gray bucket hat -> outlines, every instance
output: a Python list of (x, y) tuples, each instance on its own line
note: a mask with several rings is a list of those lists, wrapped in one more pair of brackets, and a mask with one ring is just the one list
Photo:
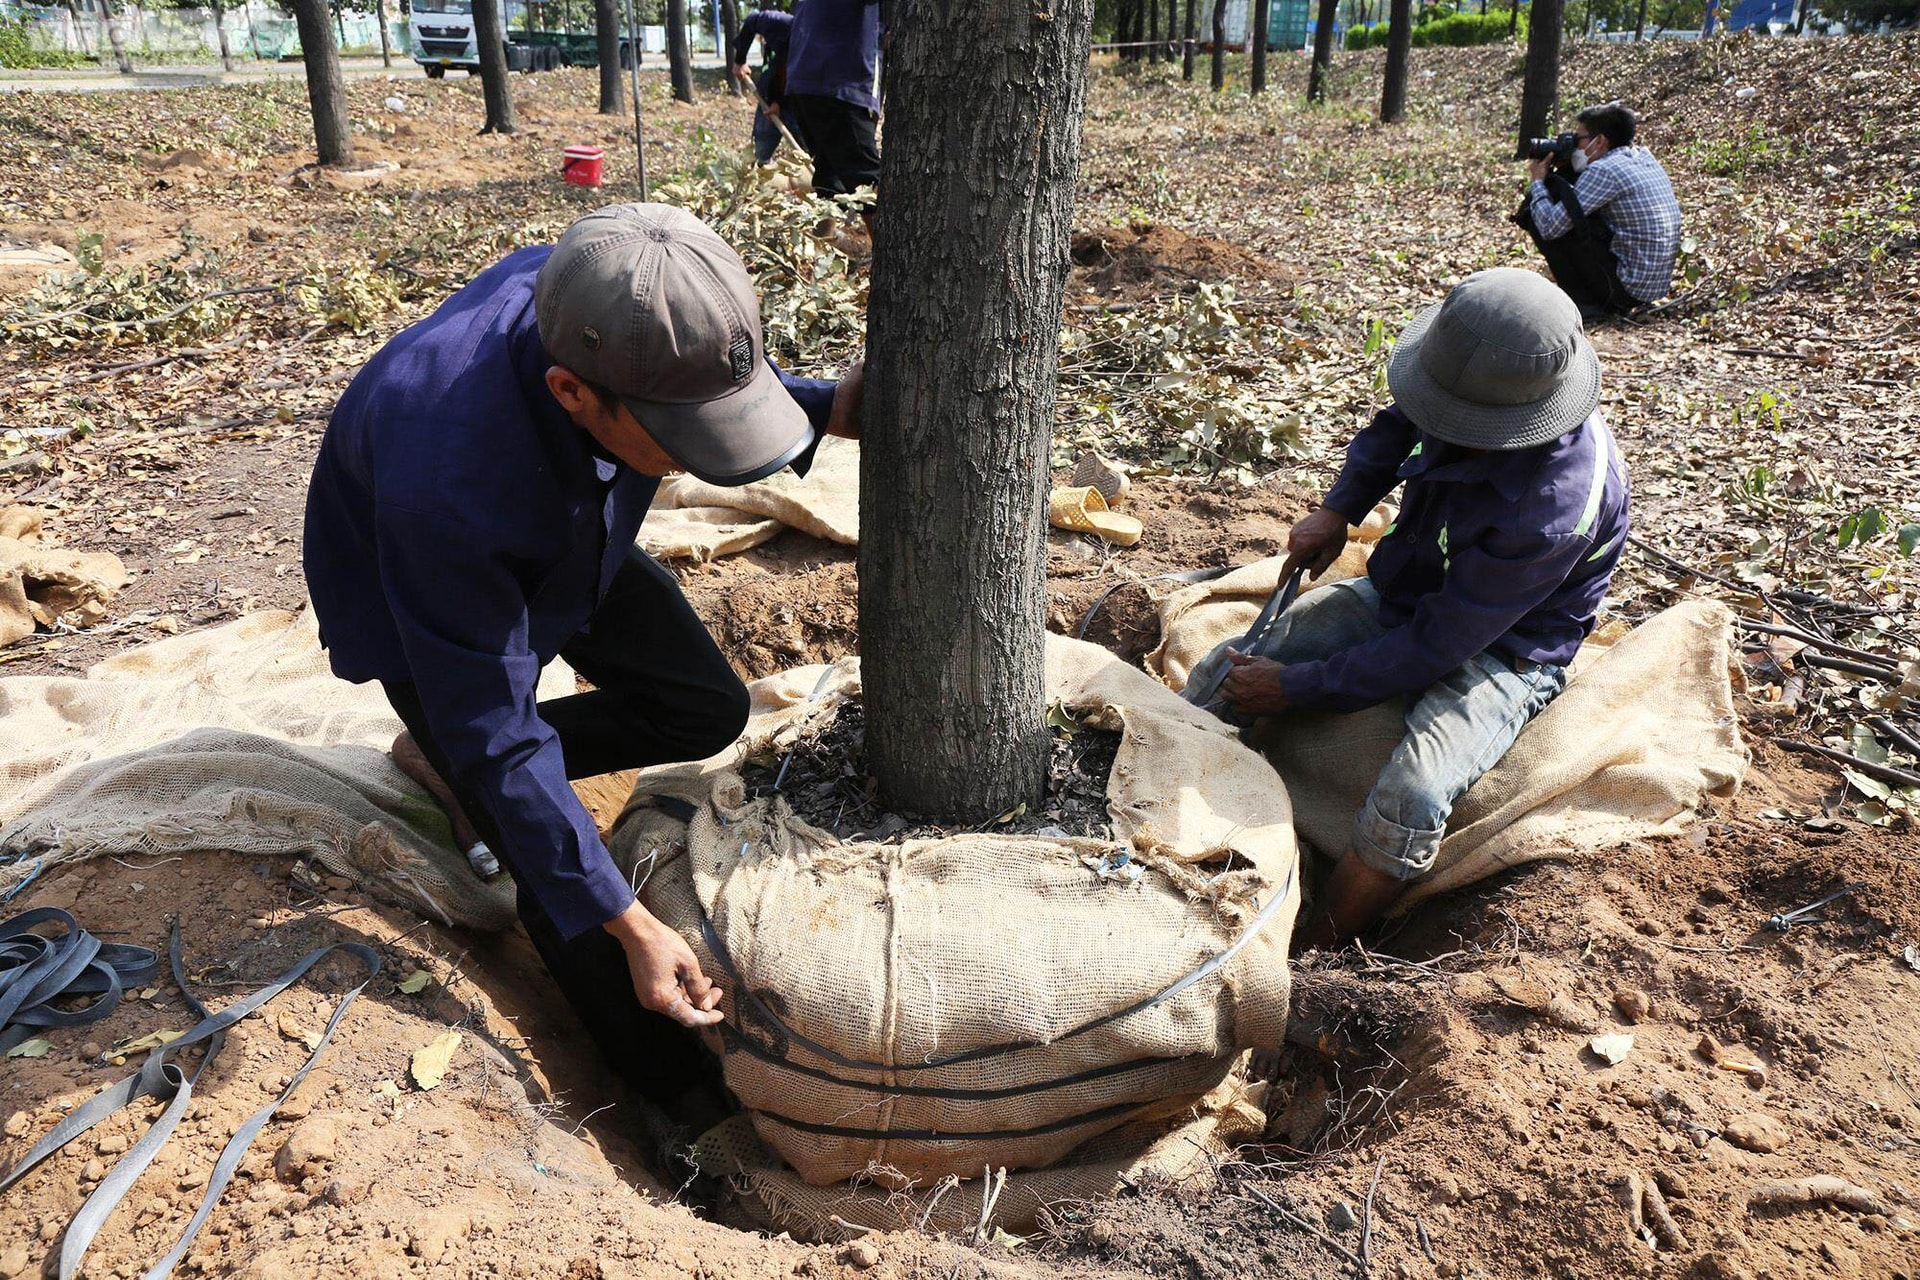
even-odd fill
[(1443, 302), (1422, 312), (1404, 328), (1388, 365), (1388, 384), (1397, 404), (1420, 429), (1439, 439), (1473, 449), (1507, 451), (1528, 448), (1556, 439), (1584, 421), (1598, 405), (1600, 378), (1599, 361), (1584, 333), (1578, 308), (1557, 285), (1531, 271), (1496, 267), (1472, 274), (1453, 288)]
[(603, 208), (579, 219), (564, 233), (536, 278), (535, 295), (539, 335), (550, 357), (583, 378), (616, 393), (656, 442), (679, 464), (708, 483), (736, 487), (772, 474), (805, 452), (817, 434), (765, 359), (758, 298), (743, 262), (716, 233), (687, 211), (662, 204), (626, 204)]

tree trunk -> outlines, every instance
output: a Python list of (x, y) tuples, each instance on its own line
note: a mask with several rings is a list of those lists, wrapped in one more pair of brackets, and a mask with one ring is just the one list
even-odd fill
[(133, 67), (119, 30), (114, 24), (107, 0), (98, 0), (99, 9), (116, 62), (118, 70), (121, 74), (132, 74)]
[(1212, 92), (1221, 92), (1224, 87), (1225, 19), (1227, 0), (1215, 0), (1211, 17), (1212, 45), (1210, 53), (1210, 88)]
[(625, 109), (619, 52), (621, 36), (616, 0), (593, 0), (599, 73), (599, 115), (618, 115)]
[(1180, 31), (1180, 0), (1167, 0), (1166, 35), (1168, 62), (1178, 59), (1181, 40)]
[(1162, 51), (1160, 40), (1160, 0), (1146, 0), (1148, 29), (1146, 37), (1148, 43), (1147, 57), (1150, 64), (1156, 64), (1161, 60)]
[(383, 66), (390, 69), (393, 64), (388, 12), (386, 0), (376, 0), (375, 12), (378, 25)]
[(672, 92), (675, 99), (685, 103), (693, 102), (690, 48), (687, 33), (687, 11), (686, 0), (666, 0), (667, 39)]
[(1520, 11), (1520, 0), (1512, 0), (1512, 8), (1510, 16), (1509, 33), (1510, 38), (1516, 35), (1518, 19)]
[(1256, 95), (1262, 93), (1266, 86), (1266, 70), (1271, 0), (1253, 0), (1253, 18), (1252, 53), (1250, 77), (1250, 93)]
[(224, 23), (225, 13), (224, 5), (218, 0), (210, 5), (216, 30), (217, 43), (224, 71), (232, 72), (234, 68), (228, 33)]
[(1564, 0), (1534, 0), (1527, 48), (1516, 157), (1524, 159), (1529, 138), (1545, 135), (1556, 108)]
[(953, 821), (978, 821), (1040, 799), (1049, 749), (1044, 717), (1045, 501), (1060, 325), (1081, 140), (1093, 0), (1057, 0), (1041, 11), (1028, 0), (902, 0), (892, 20), (892, 47), (886, 63), (888, 118), (872, 272), (858, 576), (868, 759), (888, 808)]
[(485, 107), (485, 120), (481, 133), (511, 134), (518, 130), (511, 90), (502, 7), (498, 0), (476, 0), (472, 8)]
[(731, 73), (731, 50), (739, 29), (740, 19), (737, 0), (721, 0), (720, 8), (722, 31), (720, 57), (726, 69), (725, 79), (731, 96), (741, 96), (744, 90), (738, 78)]
[(79, 46), (79, 51), (83, 57), (93, 57), (84, 27), (85, 16), (79, 0), (66, 0), (72, 19), (75, 39)]
[(1315, 26), (1308, 92), (1309, 102), (1325, 101), (1327, 75), (1329, 70), (1338, 0), (1320, 0)]
[(1647, 0), (1639, 0), (1634, 38), (1636, 42), (1643, 40), (1647, 10)]
[(333, 26), (329, 19), (327, 0), (291, 0), (301, 43), (319, 163), (324, 166), (348, 165), (354, 159), (344, 86)]
[(1412, 21), (1411, 0), (1391, 0), (1389, 11), (1389, 34), (1384, 75), (1381, 117), (1382, 123), (1396, 123), (1404, 118)]
[(1196, 34), (1197, 0), (1186, 0), (1184, 16), (1184, 32), (1182, 56), (1182, 81), (1190, 82), (1194, 79), (1196, 54)]

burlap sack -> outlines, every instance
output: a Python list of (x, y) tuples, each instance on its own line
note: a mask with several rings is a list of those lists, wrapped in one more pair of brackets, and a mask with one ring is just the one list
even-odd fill
[[(1612, 644), (1591, 640), (1575, 662), (1567, 689), (1527, 727), (1501, 762), (1459, 800), (1433, 870), (1412, 885), (1401, 906), (1525, 862), (1575, 854), (1678, 828), (1711, 797), (1729, 797), (1744, 777), (1749, 757), (1740, 736), (1731, 683), (1732, 613), (1717, 602), (1689, 601), (1656, 615)], [(1405, 732), (1403, 707), (1385, 704), (1351, 715), (1293, 714), (1273, 720), (1262, 741), (1292, 798), (1296, 831), (1303, 845), (1334, 857), (1345, 851), (1366, 794)], [(1218, 643), (1242, 632), (1278, 579), (1282, 559), (1276, 556), (1162, 601), (1163, 641), (1148, 661), (1173, 688), (1184, 687), (1186, 673)], [(1320, 584), (1364, 571), (1364, 558), (1350, 549)]]
[[(324, 868), (444, 923), (499, 930), (514, 922), (512, 889), (504, 877), (492, 885), (477, 879), (455, 848), (440, 809), (393, 765), (385, 750), (401, 727), (377, 685), (349, 685), (330, 674), (309, 612), (270, 611), (139, 648), (98, 663), (83, 678), (15, 677), (0, 683), (0, 893), (48, 866), (100, 854), (140, 855), (224, 851), (259, 857), (313, 856)], [(542, 676), (543, 697), (572, 691), (573, 673), (556, 661)]]
[(111, 553), (70, 551), (45, 542), (42, 537), (42, 514), (36, 509), (16, 505), (0, 508), (0, 648), (32, 634), (37, 626), (51, 628), (59, 621), (80, 628), (102, 620), (113, 597), (132, 580), (121, 561)]
[(664, 479), (640, 531), (639, 544), (659, 558), (704, 561), (736, 553), (766, 541), (788, 526), (828, 541), (854, 546), (858, 537), (859, 446), (856, 442), (835, 437), (825, 437), (805, 478), (785, 469), (766, 479), (736, 489), (712, 485), (688, 475)]
[[(705, 969), (729, 990), (725, 1075), (763, 1140), (810, 1186), (865, 1176), (895, 1191), (943, 1178), (1051, 1165), (1099, 1135), (1141, 1118), (1185, 1112), (1225, 1080), (1240, 1049), (1280, 1045), (1288, 1006), (1286, 947), (1298, 898), (1290, 812), (1277, 776), (1220, 724), (1100, 648), (1050, 636), (1047, 694), (1084, 719), (1123, 733), (1108, 789), (1118, 846), (1099, 841), (971, 834), (894, 845), (842, 844), (795, 818), (780, 797), (746, 801), (736, 765), (828, 720), (857, 689), (854, 663), (839, 666), (816, 701), (803, 701), (819, 668), (760, 683), (746, 736), (730, 758), (643, 773), (611, 842), (617, 860), (645, 878), (652, 908), (693, 943)], [(1137, 880), (1089, 868), (1122, 852), (1150, 869)], [(698, 802), (691, 825), (678, 823), (654, 805), (660, 795)]]

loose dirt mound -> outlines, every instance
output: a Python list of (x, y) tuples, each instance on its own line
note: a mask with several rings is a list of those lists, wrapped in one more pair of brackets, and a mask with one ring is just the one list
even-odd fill
[(1165, 224), (1138, 223), (1078, 232), (1071, 238), (1072, 286), (1075, 290), (1113, 296), (1129, 296), (1153, 292), (1167, 285), (1230, 280), (1245, 283), (1278, 279), (1285, 274), (1280, 266), (1239, 246), (1203, 235), (1192, 235)]

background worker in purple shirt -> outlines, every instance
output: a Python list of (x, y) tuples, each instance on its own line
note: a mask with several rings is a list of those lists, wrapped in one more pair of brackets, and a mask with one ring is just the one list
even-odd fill
[(793, 25), (786, 78), (787, 114), (798, 117), (801, 135), (814, 160), (813, 186), (816, 193), (829, 197), (853, 192), (860, 187), (878, 185), (877, 123), (880, 103), (875, 90), (880, 48), (881, 18), (878, 0), (806, 0)]
[[(732, 74), (752, 88), (758, 99), (752, 132), (756, 164), (766, 165), (776, 152), (782, 137), (776, 121), (786, 125), (803, 148), (806, 144), (794, 120), (782, 118), (786, 73), (793, 23), (808, 0), (799, 0), (793, 13), (781, 12), (769, 2), (742, 21), (729, 51)], [(763, 67), (757, 78), (746, 68), (747, 59), (755, 38), (761, 40), (764, 51)]]
[[(1387, 370), (1395, 401), (1351, 442), (1345, 466), (1321, 506), (1293, 527), (1288, 565), (1323, 573), (1345, 546), (1349, 530), (1404, 481), (1399, 517), (1369, 559), (1367, 576), (1311, 591), (1286, 613), (1259, 654), (1235, 654), (1221, 693), (1234, 711), (1249, 717), (1282, 717), (1293, 711), (1349, 712), (1390, 700), (1405, 701), (1407, 733), (1377, 780), (1322, 895), (1303, 920), (1302, 946), (1336, 945), (1375, 922), (1410, 881), (1431, 870), (1454, 802), (1501, 758), (1525, 724), (1562, 691), (1568, 664), (1593, 626), (1628, 530), (1629, 489), (1625, 466), (1597, 409), (1601, 372), (1573, 302), (1549, 281), (1529, 272), (1501, 267), (1472, 275), (1403, 331)], [(1255, 731), (1285, 733), (1283, 719)]]
[[(717, 1117), (722, 1095), (690, 1029), (720, 1021), (719, 995), (683, 939), (652, 917), (615, 865), (568, 779), (711, 755), (733, 742), (747, 718), (748, 694), (668, 573), (635, 548), (635, 537), (660, 477), (683, 468), (714, 484), (742, 485), (790, 465), (805, 470), (822, 430), (854, 435), (863, 380), (859, 368), (838, 384), (788, 377), (764, 358), (759, 303), (741, 259), (696, 217), (668, 205), (642, 204), (604, 208), (573, 223), (556, 246), (522, 249), (493, 266), (379, 351), (358, 374), (334, 409), (309, 486), (303, 568), (334, 673), (355, 683), (378, 679), (406, 728), (394, 756), (502, 858), (517, 884), (519, 915), (549, 969), (608, 1057), (643, 1091), (683, 1118)], [(562, 656), (594, 690), (538, 702), (540, 670)]]

